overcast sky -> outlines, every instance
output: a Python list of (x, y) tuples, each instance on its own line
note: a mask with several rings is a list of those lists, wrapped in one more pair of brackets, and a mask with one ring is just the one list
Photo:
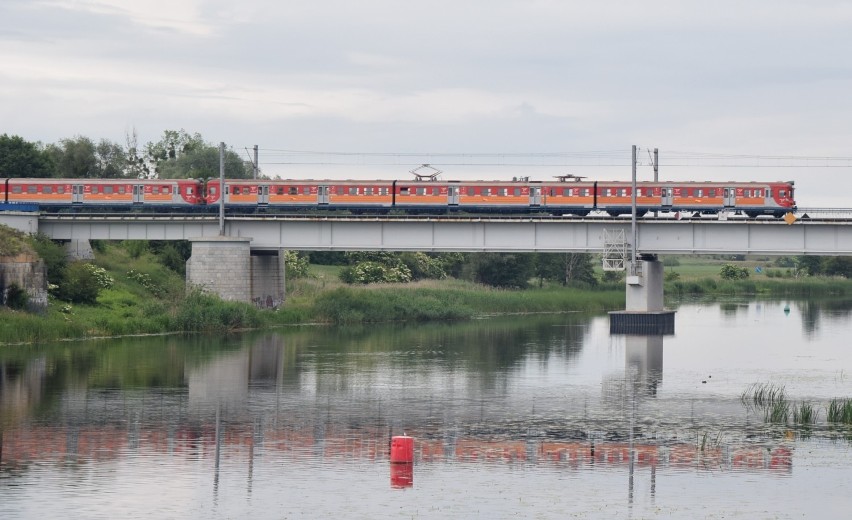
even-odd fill
[[(160, 138), (163, 130), (183, 128), (217, 144), (221, 140), (239, 152), (258, 144), (263, 172), (288, 176), (331, 177), (363, 176), (408, 178), (408, 170), (423, 162), (439, 163), (445, 178), (506, 178), (525, 173), (541, 181), (562, 173), (629, 180), (630, 145), (644, 148), (660, 148), (662, 179), (796, 179), (800, 206), (827, 205), (852, 207), (843, 189), (852, 189), (852, 160), (808, 161), (840, 167), (800, 167), (805, 160), (737, 159), (730, 155), (852, 158), (852, 2), (827, 0), (604, 1), (438, 0), (411, 2), (384, 0), (1, 0), (0, 13), (0, 132), (47, 143), (78, 135), (124, 143), (126, 134), (135, 130), (140, 144)], [(393, 154), (388, 156), (284, 155), (276, 150)], [(460, 166), (501, 162), (544, 165), (527, 167)], [(553, 152), (575, 154), (564, 158), (504, 155)], [(650, 169), (643, 165), (639, 176), (650, 177)], [(285, 166), (281, 162), (323, 163)], [(697, 153), (719, 155), (695, 159)]]

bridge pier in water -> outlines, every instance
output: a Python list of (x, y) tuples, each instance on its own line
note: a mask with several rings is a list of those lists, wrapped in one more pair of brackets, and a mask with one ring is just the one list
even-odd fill
[(626, 279), (626, 310), (610, 312), (610, 333), (615, 334), (636, 334), (640, 335), (659, 334), (674, 334), (674, 311), (664, 309), (663, 302), (663, 285), (664, 275), (662, 263), (654, 256), (642, 257), (635, 275), (628, 275)]
[(191, 256), (186, 265), (186, 283), (187, 291), (197, 287), (216, 295), (225, 300), (253, 303), (262, 308), (275, 308), (283, 303), (285, 297), (284, 250), (262, 251), (252, 251), (250, 247), (251, 238), (219, 236), (214, 237), (191, 238), (192, 249)]

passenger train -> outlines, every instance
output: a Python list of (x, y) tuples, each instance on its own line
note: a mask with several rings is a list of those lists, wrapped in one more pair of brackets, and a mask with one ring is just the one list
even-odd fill
[[(420, 214), (459, 212), (483, 214), (514, 214), (537, 213), (584, 216), (596, 210), (614, 216), (631, 213), (632, 184), (624, 181), (586, 181), (579, 178), (550, 181), (515, 180), (511, 181), (369, 180), (255, 180), (233, 179), (225, 180), (223, 191), (220, 180), (168, 179), (148, 180), (126, 179), (86, 179), (0, 178), (0, 202), (36, 204), (46, 211), (64, 210), (121, 211), (134, 209), (172, 211), (217, 209), (223, 196), (226, 209), (233, 212), (335, 210), (357, 213), (387, 213), (391, 211)], [(794, 182), (754, 182), (644, 181), (637, 183), (636, 203), (639, 216), (651, 211), (713, 214), (723, 211), (733, 211), (752, 217), (763, 215), (778, 217), (795, 210)]]

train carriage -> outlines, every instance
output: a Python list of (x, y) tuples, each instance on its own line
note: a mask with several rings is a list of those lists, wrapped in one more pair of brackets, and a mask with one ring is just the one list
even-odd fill
[(3, 186), (2, 198), (6, 202), (29, 203), (37, 204), (44, 209), (90, 208), (113, 209), (124, 209), (149, 207), (190, 208), (195, 207), (203, 200), (199, 181), (189, 179), (185, 180), (94, 179), (11, 178), (0, 180)]
[[(332, 209), (358, 212), (375, 210), (388, 211), (393, 205), (392, 181), (328, 180), (240, 180), (225, 180), (224, 202), (227, 207), (240, 209), (247, 211), (260, 209), (279, 210)], [(220, 180), (210, 180), (207, 184), (206, 204), (211, 205), (218, 204), (220, 199)]]

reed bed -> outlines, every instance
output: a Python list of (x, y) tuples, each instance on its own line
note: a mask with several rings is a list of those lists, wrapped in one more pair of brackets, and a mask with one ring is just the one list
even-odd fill
[(848, 425), (852, 425), (852, 399), (848, 398), (843, 399), (839, 398), (835, 398), (830, 401), (827, 410), (827, 419), (829, 423)]

